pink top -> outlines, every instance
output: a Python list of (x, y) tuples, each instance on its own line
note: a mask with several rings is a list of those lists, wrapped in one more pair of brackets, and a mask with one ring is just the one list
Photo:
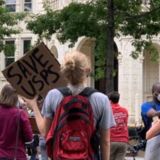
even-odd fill
[(19, 109), (15, 107), (5, 107), (4, 105), (0, 105), (0, 158), (4, 157), (7, 158), (14, 158), (15, 154), (16, 143), (16, 139), (18, 124), (18, 119), (20, 120), (19, 123), (19, 133), (17, 149), (17, 160), (27, 160), (26, 155), (25, 146), (25, 142), (28, 142), (32, 140), (32, 131), (31, 126), (29, 121), (28, 116), (22, 109)]
[(126, 108), (120, 106), (117, 102), (117, 104), (113, 104), (112, 102), (111, 106), (112, 104), (112, 109), (114, 117), (116, 122), (116, 126), (112, 127), (110, 131), (111, 131), (111, 142), (125, 142), (127, 143), (129, 138), (128, 131), (128, 125), (127, 127), (128, 121), (128, 113), (127, 109), (124, 109)]

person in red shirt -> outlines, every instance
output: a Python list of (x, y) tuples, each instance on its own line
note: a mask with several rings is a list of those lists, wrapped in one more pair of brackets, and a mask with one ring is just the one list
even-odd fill
[(126, 153), (128, 145), (128, 141), (129, 137), (128, 132), (128, 113), (127, 109), (119, 105), (120, 94), (118, 92), (114, 91), (110, 93), (109, 92), (108, 96), (110, 100), (114, 117), (116, 122), (116, 126), (112, 127), (110, 130), (110, 137), (111, 145), (110, 160), (124, 160)]

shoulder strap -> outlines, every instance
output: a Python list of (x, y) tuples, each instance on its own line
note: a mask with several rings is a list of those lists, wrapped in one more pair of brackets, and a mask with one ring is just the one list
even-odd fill
[(67, 96), (72, 95), (72, 94), (71, 90), (67, 87), (62, 87), (60, 88), (56, 88), (64, 95), (62, 96)]
[[(89, 97), (92, 93), (97, 92), (99, 92), (95, 89), (90, 87), (86, 87), (79, 95), (87, 97)], [(71, 90), (67, 87), (62, 87), (60, 88), (56, 88), (64, 95), (62, 96), (67, 96), (72, 95), (72, 94)]]
[(89, 97), (92, 93), (97, 92), (99, 92), (95, 89), (90, 87), (86, 87), (79, 95), (86, 96), (84, 97)]

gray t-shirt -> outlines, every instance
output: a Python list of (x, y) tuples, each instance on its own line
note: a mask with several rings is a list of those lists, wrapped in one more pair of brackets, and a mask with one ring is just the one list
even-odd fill
[[(103, 129), (107, 129), (110, 128), (115, 125), (115, 121), (113, 115), (110, 103), (108, 97), (102, 93), (98, 92), (94, 92), (89, 98), (89, 100), (91, 104), (93, 110), (94, 116), (94, 122), (96, 126), (97, 122), (98, 122), (99, 126), (99, 128)], [(44, 101), (42, 109), (42, 115), (45, 117), (49, 118), (53, 118), (55, 112), (57, 107), (58, 107), (63, 98), (63, 97), (62, 93), (58, 90), (57, 89), (53, 89), (49, 91)]]

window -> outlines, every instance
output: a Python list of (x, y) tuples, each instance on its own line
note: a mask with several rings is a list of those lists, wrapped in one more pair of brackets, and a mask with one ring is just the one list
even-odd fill
[(32, 0), (24, 0), (24, 11), (32, 11)]
[(5, 66), (7, 66), (13, 62), (15, 61), (15, 56), (14, 58), (15, 52), (15, 41), (14, 40), (10, 40), (5, 42), (6, 45), (4, 50), (5, 58)]
[(23, 54), (24, 54), (28, 51), (30, 50), (31, 44), (31, 40), (29, 39), (27, 40), (23, 40)]
[(7, 8), (9, 12), (15, 12), (16, 10), (16, 0), (7, 0), (5, 1), (6, 7)]

